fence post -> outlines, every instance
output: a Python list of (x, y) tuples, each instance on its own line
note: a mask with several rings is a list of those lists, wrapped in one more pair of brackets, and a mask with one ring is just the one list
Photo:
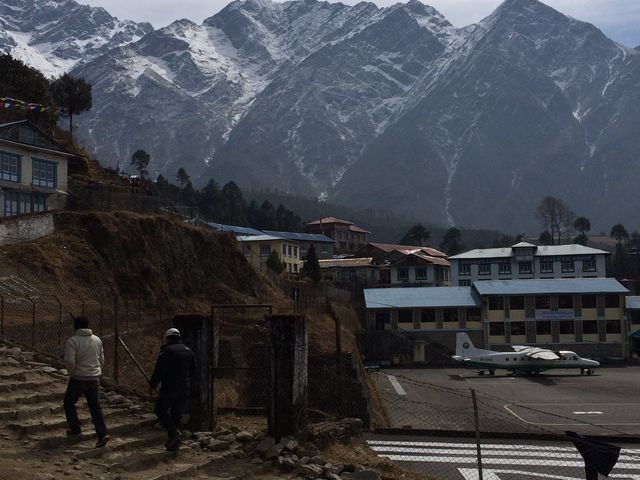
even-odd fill
[(62, 319), (63, 313), (62, 304), (58, 297), (54, 295), (54, 297), (56, 300), (58, 304), (59, 309), (58, 310), (58, 326), (57, 345), (61, 344), (62, 331), (63, 325)]
[(5, 331), (5, 327), (4, 302), (4, 297), (0, 297), (0, 334), (4, 339)]
[(29, 298), (32, 304), (32, 315), (31, 336), (31, 347), (33, 348), (35, 347), (35, 343), (36, 321), (36, 306), (35, 302), (31, 299)]
[(119, 331), (118, 308), (118, 302), (116, 298), (114, 298), (114, 306), (113, 329), (113, 378), (116, 384), (119, 383), (119, 360), (118, 356), (119, 342)]
[(482, 464), (481, 451), (480, 436), (479, 423), (479, 417), (476, 393), (474, 389), (471, 389), (471, 394), (473, 405), (474, 415), (475, 431), (477, 452), (478, 474), (478, 479), (483, 480)]
[(270, 347), (269, 352), (270, 360), (268, 433), (278, 440), (284, 436), (297, 436), (305, 432), (307, 425), (306, 411), (308, 404), (308, 338), (305, 317), (300, 315), (269, 316), (270, 334)]

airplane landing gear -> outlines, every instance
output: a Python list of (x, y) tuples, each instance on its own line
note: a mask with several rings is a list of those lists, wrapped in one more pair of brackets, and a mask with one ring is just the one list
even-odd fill
[(587, 369), (587, 375), (589, 375), (589, 376), (593, 374), (595, 372), (591, 369)]
[(495, 370), (489, 370), (489, 374), (491, 375), (495, 375)]
[(481, 370), (477, 373), (480, 375), (484, 375), (486, 373), (482, 370)]
[(593, 374), (594, 372), (594, 370), (589, 368), (590, 369), (581, 369), (580, 373), (583, 375), (585, 374), (589, 376)]

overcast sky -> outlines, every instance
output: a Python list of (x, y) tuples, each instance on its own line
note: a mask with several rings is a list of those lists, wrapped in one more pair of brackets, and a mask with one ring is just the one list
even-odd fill
[[(619, 42), (631, 47), (640, 46), (640, 0), (542, 0), (543, 2), (572, 17), (595, 24), (610, 37)], [(225, 0), (76, 0), (80, 3), (103, 7), (113, 15), (121, 19), (128, 19), (138, 21), (148, 21), (158, 28), (166, 25), (177, 19), (187, 18), (200, 24), (203, 19), (216, 13), (229, 2)], [(476, 22), (491, 13), (503, 0), (421, 0), (436, 8), (455, 26), (463, 26)], [(387, 6), (398, 2), (393, 0), (374, 0), (379, 6)], [(342, 3), (353, 4), (358, 2), (351, 0)]]

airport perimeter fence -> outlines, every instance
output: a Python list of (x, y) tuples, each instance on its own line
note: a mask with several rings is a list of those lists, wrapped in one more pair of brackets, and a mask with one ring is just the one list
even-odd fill
[[(201, 301), (197, 307), (185, 302), (181, 307), (174, 304), (150, 305), (139, 299), (123, 299), (119, 297), (96, 298), (90, 291), (66, 292), (43, 292), (31, 288), (28, 280), (8, 275), (0, 277), (0, 338), (46, 356), (61, 367), (65, 341), (73, 334), (73, 317), (81, 315), (87, 318), (94, 333), (102, 338), (105, 357), (104, 376), (119, 387), (143, 397), (152, 396), (147, 383), (164, 340), (165, 329), (172, 327), (176, 316), (199, 316), (207, 321), (214, 321), (218, 327), (218, 363), (213, 372), (215, 380), (215, 406), (221, 414), (251, 415), (266, 420), (269, 401), (268, 394), (270, 334), (268, 320), (270, 310), (249, 305), (207, 305)], [(362, 418), (365, 424), (369, 423), (368, 389), (365, 374), (357, 352), (337, 352), (334, 333), (328, 340), (329, 349), (310, 348), (308, 353), (309, 391), (308, 415), (312, 421), (350, 417)], [(325, 311), (326, 304), (314, 303), (313, 310), (307, 310), (310, 315)]]
[[(640, 450), (626, 445), (638, 442), (633, 423), (625, 424), (626, 415), (621, 411), (617, 425), (599, 423), (592, 406), (572, 404), (569, 398), (566, 405), (545, 404), (543, 385), (553, 385), (553, 379), (542, 376), (526, 379), (540, 384), (540, 397), (529, 404), (513, 403), (508, 392), (513, 386), (507, 384), (513, 377), (485, 377), (480, 385), (493, 381), (497, 386), (491, 394), (479, 390), (466, 381), (476, 376), (473, 372), (461, 369), (459, 374), (450, 375), (450, 383), (426, 381), (422, 370), (370, 370), (375, 408), (374, 430), (378, 434), (367, 441), (378, 456), (400, 463), (406, 468), (422, 472), (434, 479), (487, 480), (537, 479), (541, 478), (563, 480), (598, 479), (597, 470), (608, 473), (612, 466), (612, 478), (640, 479)], [(621, 447), (618, 451), (593, 441)], [(586, 467), (583, 450), (588, 460), (589, 471)], [(574, 432), (578, 437), (572, 437), (565, 432)]]

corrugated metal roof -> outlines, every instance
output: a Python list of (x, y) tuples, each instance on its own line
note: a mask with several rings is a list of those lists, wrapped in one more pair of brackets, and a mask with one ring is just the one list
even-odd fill
[(537, 247), (537, 245), (526, 242), (523, 241), (511, 246), (511, 248), (526, 248)]
[(316, 225), (325, 224), (338, 223), (342, 224), (353, 225), (353, 223), (348, 221), (339, 219), (334, 217), (324, 217), (324, 218), (314, 221), (307, 223), (307, 225)]
[(353, 267), (368, 267), (373, 266), (373, 257), (366, 257), (362, 258), (341, 258), (327, 259), (319, 260), (320, 268), (329, 268), (338, 267), (342, 268)]
[(268, 241), (279, 240), (281, 241), (286, 239), (282, 239), (284, 238), (269, 235), (261, 234), (263, 235), (240, 236), (237, 237), (237, 240), (241, 242), (251, 242)]
[[(609, 254), (609, 252), (577, 244), (572, 244), (568, 245), (538, 246), (535, 253), (536, 257), (537, 256), (580, 255)], [(450, 260), (465, 259), (492, 258), (501, 258), (515, 256), (511, 246), (502, 248), (476, 249), (460, 254), (449, 257)]]
[(392, 244), (372, 243), (367, 244), (386, 252), (398, 251), (402, 253), (407, 254), (412, 253), (416, 251), (421, 251), (430, 256), (435, 257), (439, 257), (446, 258), (446, 254), (438, 250), (431, 247), (423, 246), (424, 247), (405, 245)]
[(221, 224), (212, 222), (204, 222), (205, 226), (213, 230), (234, 233), (238, 235), (250, 236), (251, 235), (263, 235), (263, 232), (249, 227), (245, 227), (232, 225)]
[(481, 307), (481, 302), (473, 292), (471, 287), (408, 287), (404, 288), (388, 288), (364, 289), (366, 308), (371, 309), (402, 308), (427, 308), (450, 307)]
[(426, 254), (421, 251), (416, 251), (418, 252), (413, 252), (409, 255), (414, 255), (424, 260), (434, 264), (443, 266), (450, 267), (450, 262), (444, 258), (434, 257)]
[(616, 280), (612, 278), (584, 278), (582, 279), (541, 279), (519, 280), (502, 280), (474, 281), (473, 286), (480, 295), (523, 295), (546, 294), (559, 294), (604, 293), (628, 293), (628, 290)]
[(354, 232), (361, 233), (371, 233), (371, 232), (367, 230), (362, 228), (355, 225), (350, 225), (349, 228), (349, 230)]
[(335, 243), (335, 241), (326, 235), (318, 234), (307, 233), (289, 232), (273, 231), (265, 230), (264, 233), (276, 236), (287, 239), (294, 240), (311, 242), (320, 243)]
[(640, 296), (627, 296), (626, 299), (626, 305), (627, 309), (631, 309), (635, 310), (640, 309)]

